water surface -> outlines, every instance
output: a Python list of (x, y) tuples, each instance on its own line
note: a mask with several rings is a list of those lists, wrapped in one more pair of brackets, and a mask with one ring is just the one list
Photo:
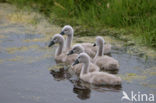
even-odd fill
[[(149, 94), (150, 93), (156, 94), (156, 61), (150, 59), (146, 60), (138, 56), (128, 54), (125, 47), (118, 49), (114, 47), (112, 52), (112, 56), (119, 61), (120, 65), (120, 69), (118, 75), (122, 77), (123, 81), (121, 87), (114, 87), (106, 86), (100, 87), (87, 84), (79, 80), (75, 76), (71, 76), (66, 70), (62, 69), (58, 69), (54, 67), (56, 64), (54, 59), (54, 55), (55, 47), (51, 48), (52, 49), (47, 48), (48, 40), (46, 42), (46, 35), (32, 32), (24, 26), (20, 24), (8, 24), (6, 25), (0, 25), (0, 101), (3, 103), (79, 103), (121, 103), (122, 92), (124, 89), (129, 95), (131, 91), (145, 93)], [(56, 69), (52, 71), (49, 70), (52, 68)]]

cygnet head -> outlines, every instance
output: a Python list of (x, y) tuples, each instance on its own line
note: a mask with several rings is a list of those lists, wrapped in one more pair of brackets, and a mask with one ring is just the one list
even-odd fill
[(95, 46), (100, 46), (104, 44), (104, 40), (103, 37), (99, 36), (97, 36), (96, 38), (96, 42), (92, 45)]
[(51, 46), (57, 43), (63, 43), (64, 41), (64, 37), (63, 36), (59, 34), (55, 34), (52, 39), (49, 45), (50, 48)]
[(74, 45), (72, 48), (73, 49), (69, 51), (67, 55), (78, 54), (83, 53), (84, 52), (84, 48), (79, 44)]
[(80, 53), (77, 58), (73, 64), (73, 66), (80, 63), (88, 63), (90, 60), (90, 56), (89, 58), (88, 54), (84, 53)]
[(73, 28), (69, 25), (67, 25), (63, 27), (61, 33), (59, 34), (64, 35), (64, 34), (68, 36), (73, 36), (74, 32)]

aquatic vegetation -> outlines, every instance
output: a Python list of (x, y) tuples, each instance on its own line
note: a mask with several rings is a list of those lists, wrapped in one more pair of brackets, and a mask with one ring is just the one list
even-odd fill
[(28, 23), (33, 24), (33, 22), (37, 19), (33, 18), (35, 17), (33, 13), (31, 13), (31, 16), (29, 13), (23, 12), (17, 12), (9, 15), (9, 19), (11, 22), (12, 23), (17, 23), (15, 22), (22, 23)]
[(18, 52), (23, 52), (27, 51), (31, 49), (35, 49), (40, 47), (37, 45), (29, 45), (31, 46), (26, 46), (18, 47), (6, 48), (6, 51), (11, 54)]
[(46, 42), (50, 40), (51, 36), (52, 35), (47, 35), (49, 36), (45, 36), (41, 38), (40, 38), (29, 39), (23, 40), (23, 42)]
[[(73, 42), (75, 42), (73, 44), (86, 42), (93, 43), (95, 42), (95, 36), (82, 36), (84, 37), (78, 36), (80, 37), (74, 38)], [(125, 43), (120, 40), (113, 38), (109, 36), (102, 36), (107, 44), (108, 43), (109, 43), (121, 48), (123, 45)], [(117, 44), (117, 42), (118, 42), (118, 43)]]
[(155, 88), (156, 90), (156, 84), (148, 84), (150, 85), (146, 85), (151, 88)]
[(0, 39), (3, 39), (8, 37), (0, 34)]
[(62, 63), (58, 63), (60, 64), (54, 65), (53, 66), (48, 68), (49, 71), (53, 70), (58, 71), (63, 68), (64, 68), (64, 64)]
[(34, 63), (39, 61), (42, 60), (49, 58), (50, 58), (49, 55), (50, 54), (43, 54), (45, 55), (37, 56), (33, 56), (35, 57), (30, 56), (24, 57), (27, 59), (23, 62), (31, 63)]
[(153, 88), (155, 88), (156, 90), (156, 84), (146, 83), (139, 83), (142, 85), (146, 87)]
[(16, 57), (5, 60), (8, 61), (12, 61), (12, 62), (24, 60), (24, 57), (20, 56), (16, 56)]
[(148, 68), (144, 70), (143, 71), (143, 75), (154, 76), (156, 76), (156, 66), (150, 68)]
[[(20, 25), (21, 23), (23, 27), (24, 25), (26, 30), (27, 29), (28, 29), (29, 33), (31, 30), (31, 34), (32, 32), (36, 32), (34, 34), (38, 33), (42, 34), (46, 34), (51, 35), (52, 33), (52, 35), (59, 32), (62, 29), (58, 26), (50, 24), (48, 20), (41, 14), (40, 14), (37, 12), (31, 9), (26, 9), (25, 11), (20, 9), (17, 10), (17, 8), (15, 6), (7, 4), (1, 4), (1, 8), (6, 9), (4, 10), (0, 9), (0, 14), (3, 14), (2, 19), (3, 20), (4, 18), (4, 22), (6, 20), (9, 22), (2, 24), (2, 25), (6, 26), (11, 24), (15, 24), (15, 27), (13, 28), (13, 27), (4, 32), (14, 31), (14, 29), (15, 28), (16, 28), (16, 24)], [(2, 28), (0, 29), (4, 29), (6, 28)], [(21, 31), (19, 34), (22, 33)], [(28, 31), (24, 31), (26, 32)]]
[(146, 75), (142, 75), (133, 73), (125, 73), (127, 74), (119, 75), (123, 80), (124, 80), (131, 83), (132, 82), (135, 80), (140, 80), (138, 81), (143, 80), (144, 80), (148, 77)]
[[(133, 73), (128, 73), (121, 75), (121, 78), (126, 81), (128, 82), (132, 82), (134, 80), (139, 80), (140, 81), (140, 85), (141, 84), (145, 86), (154, 87), (156, 84), (146, 83), (147, 82), (148, 82), (150, 77), (156, 76), (156, 67), (154, 66), (155, 67), (147, 68), (145, 70), (141, 68), (137, 69), (138, 70), (141, 72), (139, 74)], [(146, 78), (146, 82), (142, 81), (142, 83), (141, 80), (145, 80)]]

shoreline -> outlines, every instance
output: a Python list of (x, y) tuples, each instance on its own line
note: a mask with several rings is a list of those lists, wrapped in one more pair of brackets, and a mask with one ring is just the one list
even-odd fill
[[(36, 28), (39, 34), (40, 33), (46, 35), (46, 37), (42, 39), (45, 40), (49, 41), (51, 37), (56, 33), (61, 30), (61, 27), (55, 24), (54, 25), (50, 23), (49, 22), (44, 16), (37, 12), (31, 11), (21, 10), (17, 9), (14, 5), (12, 5), (5, 3), (0, 3), (1, 7), (4, 9), (0, 12), (3, 16), (1, 17), (1, 21), (3, 21), (2, 19), (5, 14), (6, 17), (4, 18), (10, 22), (8, 23), (19, 24), (24, 24), (35, 30)], [(115, 35), (121, 32), (117, 31), (113, 31), (115, 30), (109, 31), (111, 29), (106, 29), (102, 31), (104, 32), (98, 32), (100, 33), (93, 32), (104, 37), (105, 41), (110, 43), (114, 46), (120, 48), (124, 47), (128, 50), (125, 52), (127, 52), (133, 55), (137, 55), (146, 59), (147, 58), (149, 57), (153, 59), (156, 59), (156, 52), (155, 48), (147, 47), (148, 46), (143, 46), (139, 44), (137, 44), (132, 40), (133, 38), (128, 35), (121, 35), (122, 37), (123, 38), (114, 36)], [(91, 41), (89, 42), (94, 42), (95, 38), (95, 36), (90, 36), (89, 33), (92, 33), (77, 27), (74, 27), (76, 36), (80, 38), (74, 39), (74, 42), (76, 39), (77, 43), (79, 42), (86, 42)], [(82, 36), (77, 35), (81, 32)], [(107, 33), (113, 35), (106, 35)], [(7, 14), (8, 13), (10, 14)]]

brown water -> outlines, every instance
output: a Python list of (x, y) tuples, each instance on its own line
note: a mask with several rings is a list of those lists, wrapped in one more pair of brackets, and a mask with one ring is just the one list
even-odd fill
[[(75, 75), (70, 75), (66, 69), (57, 69), (61, 66), (56, 66), (54, 58), (55, 47), (48, 49), (47, 47), (49, 40), (43, 38), (48, 38), (43, 34), (34, 32), (25, 26), (26, 25), (12, 23), (6, 24), (1, 22), (0, 29), (0, 102), (3, 103), (79, 103), (121, 103), (122, 91), (126, 91), (129, 96), (131, 91), (144, 93), (151, 94), (149, 93), (156, 94), (156, 61), (149, 58), (144, 59), (138, 56), (127, 54), (127, 47), (123, 47), (119, 48), (113, 47), (112, 56), (119, 61), (120, 65), (120, 69), (118, 74), (123, 80), (122, 85), (117, 87), (103, 86), (100, 87), (87, 84), (78, 79)], [(129, 101), (122, 101), (126, 103)], [(50, 69), (54, 69), (51, 72)], [(140, 102), (143, 103), (148, 103), (146, 102)]]

